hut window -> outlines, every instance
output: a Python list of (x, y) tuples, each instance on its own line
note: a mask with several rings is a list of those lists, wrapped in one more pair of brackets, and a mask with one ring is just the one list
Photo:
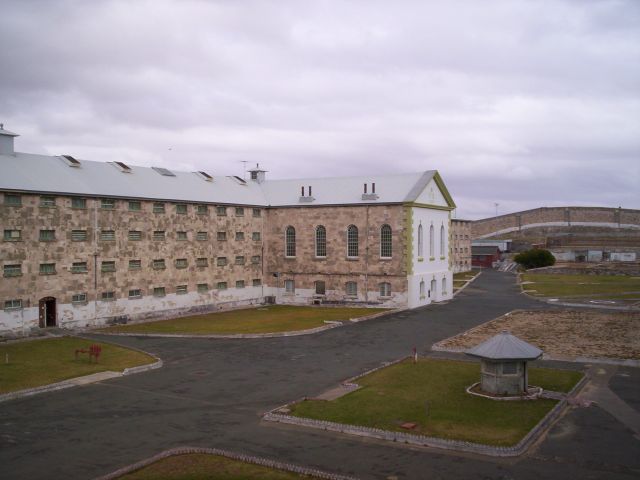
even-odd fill
[(489, 374), (495, 375), (496, 373), (496, 365), (495, 363), (483, 362), (483, 372)]
[(516, 362), (507, 362), (502, 364), (502, 373), (505, 374), (516, 374), (518, 370), (517, 366), (518, 366)]

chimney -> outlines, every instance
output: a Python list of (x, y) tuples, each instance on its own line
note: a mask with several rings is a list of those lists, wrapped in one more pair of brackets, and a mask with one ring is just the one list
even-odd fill
[(260, 183), (264, 182), (266, 178), (266, 175), (265, 175), (267, 171), (260, 168), (258, 163), (254, 169), (249, 170), (250, 174), (250, 179), (255, 182)]
[(0, 123), (0, 155), (15, 155), (14, 146), (14, 137), (18, 136), (18, 134), (13, 133), (4, 129), (4, 125)]

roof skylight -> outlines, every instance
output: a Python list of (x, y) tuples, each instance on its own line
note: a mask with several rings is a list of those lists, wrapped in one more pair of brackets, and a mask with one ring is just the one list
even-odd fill
[(174, 173), (167, 169), (162, 167), (152, 167), (153, 170), (164, 176), (176, 176)]

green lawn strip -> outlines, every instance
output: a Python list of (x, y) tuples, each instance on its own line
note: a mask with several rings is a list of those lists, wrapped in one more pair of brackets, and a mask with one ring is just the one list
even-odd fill
[[(416, 364), (406, 361), (378, 371), (357, 380), (362, 388), (333, 401), (307, 400), (292, 406), (292, 415), (334, 422), (407, 432), (399, 426), (406, 422), (416, 423), (418, 427), (408, 432), (449, 439), (455, 439), (499, 446), (514, 445), (544, 417), (556, 404), (555, 400), (541, 399), (533, 401), (496, 401), (466, 394), (466, 388), (480, 379), (480, 364), (468, 362), (423, 359)], [(538, 373), (538, 369), (531, 369), (536, 385), (544, 387), (564, 388), (577, 380), (574, 372), (551, 370)]]
[(221, 312), (191, 316), (174, 319), (110, 327), (102, 331), (109, 333), (155, 333), (178, 334), (235, 334), (268, 333), (303, 330), (324, 326), (324, 321), (342, 321), (386, 311), (388, 309), (360, 308), (348, 308), (289, 306), (276, 306)]
[(567, 393), (573, 388), (584, 375), (583, 372), (567, 370), (560, 370), (545, 368), (529, 368), (529, 385), (540, 386), (545, 390)]
[(453, 274), (453, 278), (454, 282), (457, 281), (466, 281), (472, 279), (475, 275), (475, 273), (471, 272), (459, 272)]
[(207, 454), (186, 454), (182, 455), (172, 456), (160, 460), (148, 466), (119, 478), (123, 480), (153, 480), (157, 479), (172, 480), (199, 480), (203, 479), (220, 480), (237, 480), (241, 479), (254, 480), (285, 480), (309, 478), (305, 475), (273, 469), (220, 456)]
[(523, 285), (526, 290), (536, 290), (538, 294), (543, 296), (566, 297), (578, 295), (599, 295), (599, 299), (603, 295), (611, 294), (616, 295), (640, 291), (640, 280), (636, 277), (632, 277), (620, 275), (613, 276), (605, 275), (569, 275), (547, 274), (522, 274), (522, 282), (535, 282)]
[[(152, 357), (140, 352), (109, 344), (73, 337), (62, 337), (49, 339), (18, 342), (0, 346), (0, 394), (54, 383), (73, 378), (105, 371), (115, 371), (120, 372), (127, 368), (152, 363), (156, 360)], [(87, 349), (91, 344), (99, 344), (102, 348), (98, 363), (90, 363), (87, 354), (80, 354), (78, 360), (75, 360), (74, 353), (77, 348)], [(5, 363), (6, 354), (9, 354), (9, 364)]]

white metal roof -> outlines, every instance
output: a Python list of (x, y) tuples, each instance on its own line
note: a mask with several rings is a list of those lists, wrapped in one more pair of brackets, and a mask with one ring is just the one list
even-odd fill
[(534, 360), (540, 357), (543, 353), (540, 349), (522, 340), (506, 331), (504, 331), (499, 334), (468, 350), (465, 353), (472, 356), (494, 360)]
[[(437, 173), (433, 171), (388, 175), (374, 175), (350, 177), (316, 178), (277, 180), (267, 180), (262, 183), (248, 180), (244, 183), (233, 177), (218, 176), (212, 171), (213, 181), (207, 181), (196, 173), (170, 170), (175, 176), (162, 175), (157, 169), (129, 165), (130, 172), (126, 173), (112, 163), (90, 161), (78, 159), (80, 166), (72, 166), (61, 157), (22, 153), (10, 155), (0, 155), (0, 190), (6, 190), (91, 196), (150, 199), (192, 202), (237, 204), (263, 206), (299, 206), (400, 203), (415, 200)], [(308, 197), (308, 186), (312, 187), (313, 201), (300, 201), (302, 185)], [(375, 197), (363, 197), (364, 183), (368, 184), (367, 193), (372, 194), (372, 184), (375, 183)]]

